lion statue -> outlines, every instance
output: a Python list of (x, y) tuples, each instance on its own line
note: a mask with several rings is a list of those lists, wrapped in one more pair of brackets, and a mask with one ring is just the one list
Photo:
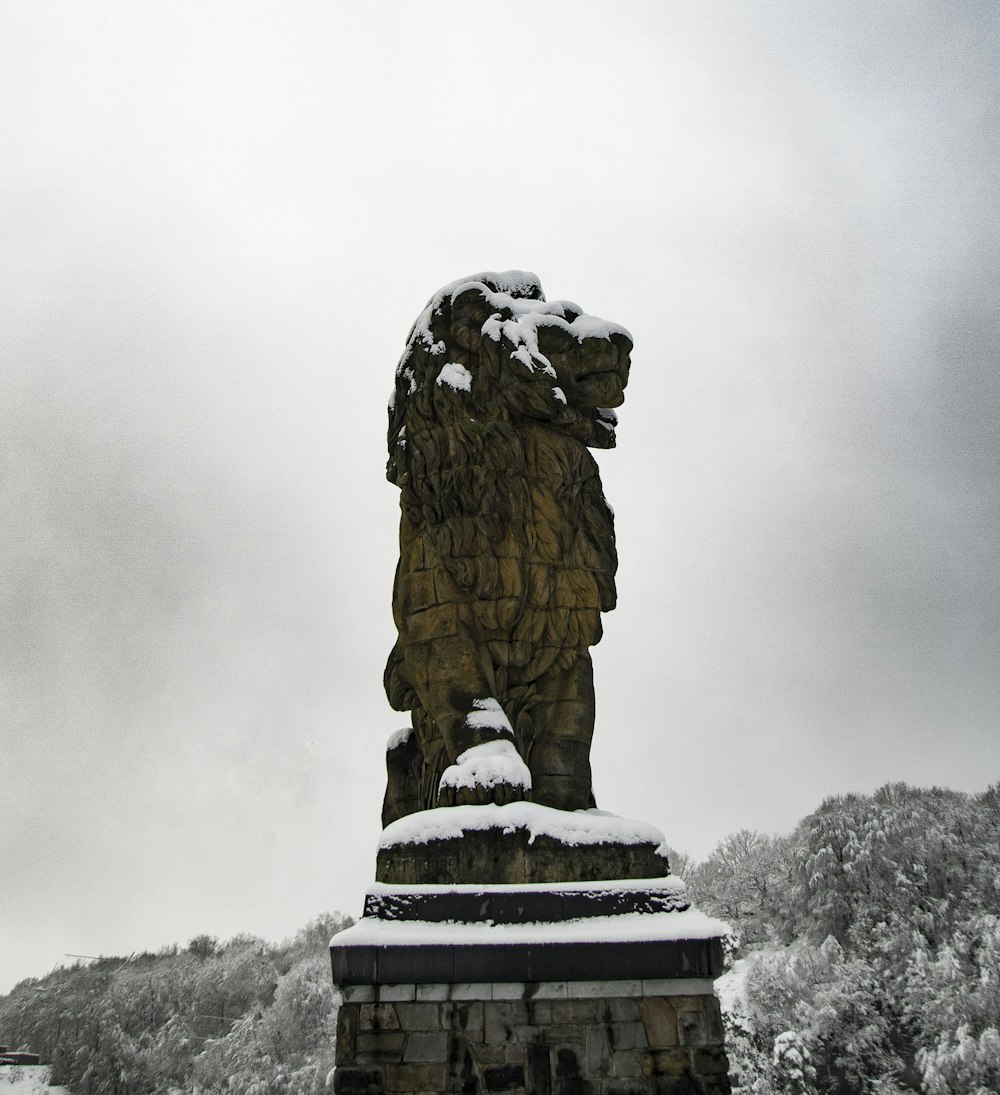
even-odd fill
[(590, 448), (610, 448), (629, 373), (631, 338), (625, 328), (590, 317), (569, 301), (546, 301), (536, 275), (512, 271), (475, 274), (438, 290), (413, 326), (398, 368), (389, 410), (387, 478), (401, 490), (400, 556), (394, 584), (393, 609), (398, 636), (385, 671), (385, 690), (393, 709), (411, 712), (412, 725), (389, 740), (383, 823), (436, 806), (530, 801), (565, 810), (594, 807), (589, 756), (595, 709), (590, 647), (602, 638), (601, 614), (616, 605), (614, 523)]

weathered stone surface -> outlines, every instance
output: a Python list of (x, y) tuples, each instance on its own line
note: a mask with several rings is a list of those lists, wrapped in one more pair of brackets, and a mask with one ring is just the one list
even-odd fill
[(385, 1091), (405, 1095), (413, 1095), (418, 1092), (433, 1092), (444, 1091), (447, 1078), (447, 1066), (443, 1063), (434, 1064), (425, 1063), (421, 1064), (402, 1064), (385, 1066)]
[(357, 1060), (380, 1061), (401, 1061), (406, 1036), (402, 1031), (377, 1031), (363, 1032), (359, 1031), (355, 1040), (355, 1052)]
[(442, 983), (423, 983), (415, 986), (415, 999), (421, 1001), (443, 1001), (459, 998), (452, 994), (458, 986)]
[[(482, 984), (490, 978), (514, 977), (528, 985), (534, 998), (565, 998), (570, 995), (566, 984), (583, 969), (613, 980), (638, 979), (645, 971), (669, 984), (670, 980), (696, 981), (716, 977), (722, 972), (722, 953), (719, 939), (676, 939), (612, 940), (478, 944), (431, 942), (408, 946), (402, 933), (397, 943), (363, 943), (330, 947), (335, 984), (366, 983), (380, 986), (381, 1000), (415, 1001), (418, 986), (427, 983), (449, 983), (453, 986), (446, 995), (452, 1000), (482, 998)], [(441, 940), (448, 939), (448, 932), (441, 931)]]
[(700, 1011), (683, 1010), (679, 1012), (677, 1017), (678, 1037), (679, 1044), (683, 1046), (700, 1046), (705, 1044), (707, 1039), (704, 1018)]
[(629, 998), (619, 998), (606, 1001), (605, 1006), (610, 1020), (614, 1022), (636, 1021), (640, 1019), (641, 1013), (639, 1002), (635, 999)]
[(570, 999), (558, 1000), (552, 1003), (552, 1022), (556, 1024), (567, 1023), (591, 1023), (597, 1020), (599, 1003), (595, 999)]
[(568, 997), (569, 984), (564, 981), (545, 981), (544, 983), (525, 985), (525, 997), (535, 1001), (555, 1000)]
[(703, 1086), (699, 1084), (689, 1071), (685, 1069), (679, 1075), (657, 1077), (654, 1089), (656, 1095), (700, 1095), (705, 1090)]
[(410, 1033), (407, 1038), (403, 1059), (405, 1063), (427, 1063), (444, 1060), (447, 1054), (448, 1034), (442, 1030), (436, 1031), (422, 1031)]
[(381, 1095), (385, 1092), (384, 1077), (381, 1070), (352, 1068), (338, 1065), (334, 1079), (334, 1090), (337, 1095)]
[(416, 1003), (405, 1002), (394, 1005), (394, 1013), (404, 1028), (411, 1031), (440, 1030), (441, 1017), (439, 1005), (434, 1003)]
[[(623, 328), (585, 317), (565, 302), (546, 304), (537, 278), (517, 273), (476, 275), (438, 292), (415, 324), (399, 367), (390, 413), (388, 478), (401, 489), (400, 559), (392, 599), (398, 639), (386, 667), (385, 686), (392, 707), (412, 712), (412, 735), (395, 738), (387, 755), (388, 779), (382, 823), (441, 804), (504, 802), (524, 796), (563, 810), (593, 806), (589, 754), (595, 716), (590, 648), (601, 638), (601, 612), (614, 608), (616, 557), (612, 516), (589, 447), (613, 447), (615, 418), (611, 408), (623, 403), (632, 340)], [(487, 779), (465, 753), (499, 738), (509, 743), (511, 760), (499, 780)]]
[(724, 1045), (725, 1032), (719, 1000), (713, 996), (704, 1002), (703, 1014), (705, 1018), (707, 1034), (707, 1042), (711, 1044)]
[(634, 1078), (641, 1073), (641, 1056), (639, 1051), (635, 1048), (613, 1050), (611, 1054), (611, 1071), (613, 1076), (617, 1077)]
[(641, 1000), (642, 1019), (649, 1046), (659, 1049), (677, 1046), (677, 1014), (675, 1006), (667, 997), (652, 997)]
[(416, 993), (414, 984), (392, 984), (382, 986), (380, 996), (383, 1001), (411, 1001), (415, 999)]
[(643, 1025), (638, 1021), (613, 1023), (611, 1027), (611, 1043), (615, 1050), (622, 1050), (643, 1049), (647, 1047), (648, 1043)]
[(503, 1065), (484, 1069), (484, 1078), (486, 1090), (490, 1092), (515, 1091), (524, 1091), (525, 1073), (522, 1065)]
[[(520, 1000), (441, 1001), (388, 1005), (343, 1004), (339, 1028), (354, 1044), (339, 1045), (335, 1090), (346, 1095), (407, 1092), (411, 1095), (485, 1095), (489, 1092), (511, 1092), (520, 1095), (561, 1095), (574, 1092), (589, 1095), (653, 1095), (657, 1092), (729, 1095), (729, 1083), (717, 999), (709, 996), (560, 998), (540, 1001), (526, 995)], [(400, 1029), (360, 1030), (377, 1022), (399, 1021)]]
[(536, 997), (526, 999), (527, 1011), (527, 1021), (533, 1026), (545, 1026), (553, 1022), (553, 1011), (554, 1001)]
[(523, 1059), (524, 1051), (523, 1047), (507, 1042), (496, 1042), (489, 1044), (474, 1044), (470, 1042), (470, 1046), (477, 1062), (481, 1067), (518, 1063), (518, 1058)]
[(355, 1038), (359, 1021), (359, 1009), (357, 1005), (353, 1006), (344, 1005), (339, 1008), (337, 1018), (337, 1063), (347, 1065), (352, 1064), (355, 1058)]
[(486, 1043), (496, 1043), (507, 1044), (513, 1037), (514, 1020), (511, 1004), (506, 1002), (492, 1002), (490, 1006), (485, 1009), (484, 1026), (484, 1039)]
[(484, 1030), (484, 1001), (478, 1001), (462, 1001), (450, 1002), (442, 1006), (441, 1013), (441, 1021), (447, 1028), (466, 1032)]
[(696, 1071), (701, 1074), (723, 1075), (728, 1073), (728, 1061), (724, 1049), (720, 1046), (708, 1046), (697, 1049), (693, 1058)]
[[(390, 887), (386, 885), (375, 887), (366, 895), (363, 916), (387, 921), (460, 922), (515, 924), (530, 922), (559, 923), (563, 920), (688, 910), (690, 903), (682, 883), (672, 875), (668, 877), (669, 863), (666, 855), (657, 850), (656, 859), (641, 863), (642, 867), (656, 868), (662, 877), (649, 873), (627, 887), (620, 876), (612, 880), (598, 880), (588, 887), (581, 886), (579, 877), (574, 877), (571, 886), (554, 882), (541, 887), (522, 888), (485, 884), (478, 887), (436, 886), (417, 889), (411, 886)], [(498, 823), (493, 827), (504, 831), (502, 852), (507, 855), (518, 842), (510, 840), (518, 826), (497, 810)], [(621, 861), (620, 844), (606, 844), (609, 856)], [(567, 871), (572, 871), (573, 851), (566, 848)], [(434, 841), (419, 845), (422, 854), (427, 854)], [(475, 830), (468, 832), (468, 841), (475, 842)]]
[(363, 1004), (359, 1009), (358, 1020), (358, 1029), (362, 1031), (399, 1030), (400, 1024), (396, 1008), (392, 1003), (380, 1003)]
[(338, 987), (344, 1001), (361, 1003), (368, 1002), (373, 1002), (375, 999), (375, 990), (373, 985), (367, 984), (343, 984)]
[(652, 1049), (645, 1051), (642, 1055), (642, 1067), (645, 1074), (652, 1077), (667, 1076), (679, 1076), (685, 1073), (690, 1073), (691, 1060), (690, 1055), (685, 1049)]

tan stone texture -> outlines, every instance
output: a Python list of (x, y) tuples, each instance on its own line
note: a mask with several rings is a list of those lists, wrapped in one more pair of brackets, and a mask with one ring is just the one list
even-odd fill
[[(395, 1005), (401, 1029), (357, 1034), (356, 1054), (349, 1045), (339, 1044), (334, 1088), (341, 1095), (373, 1095), (400, 1092), (451, 1095), (505, 1091), (518, 1095), (571, 1092), (595, 1095), (729, 1095), (728, 1066), (718, 1016), (718, 1001), (712, 996), (666, 996), (641, 998), (584, 997), (541, 1002), (528, 998), (505, 1001), (483, 1000)], [(361, 1004), (342, 1005), (340, 1030), (372, 1024), (374, 1012), (361, 1022)], [(702, 1033), (696, 1041), (686, 1040), (695, 1028)]]
[[(453, 303), (441, 302), (428, 318), (430, 342), (416, 327), (399, 373), (390, 421), (388, 478), (401, 488), (400, 557), (392, 599), (398, 638), (385, 670), (386, 691), (394, 708), (411, 711), (415, 734), (406, 747), (390, 752), (384, 824), (413, 811), (456, 802), (508, 801), (520, 793), (516, 787), (461, 789), (438, 801), (440, 774), (466, 749), (498, 736), (467, 722), (476, 699), (495, 698), (507, 716), (518, 751), (531, 772), (533, 801), (569, 810), (593, 805), (589, 757), (595, 715), (590, 649), (601, 637), (601, 612), (614, 608), (616, 559), (613, 520), (589, 446), (611, 447), (615, 435), (602, 408), (620, 405), (628, 377), (630, 342), (623, 334), (574, 338), (557, 326), (538, 327), (539, 348), (555, 370), (557, 377), (524, 366), (507, 337), (483, 337), (482, 328), (498, 311), (487, 286), (466, 290)], [(468, 391), (439, 382), (444, 366), (466, 368), (471, 378)]]

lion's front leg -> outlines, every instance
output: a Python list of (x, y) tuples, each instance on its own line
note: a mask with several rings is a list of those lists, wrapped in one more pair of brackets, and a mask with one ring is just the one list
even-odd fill
[(404, 816), (436, 806), (441, 775), (449, 763), (440, 731), (427, 713), (418, 704), (411, 712), (412, 725), (392, 735), (388, 743), (386, 755), (387, 781), (382, 813), (383, 827)]
[(595, 806), (591, 780), (590, 749), (594, 726), (595, 705), (592, 662), (588, 652), (580, 652), (570, 668), (551, 672), (537, 682), (536, 694), (530, 711), (531, 737), (530, 759), (534, 787), (531, 799), (540, 804), (563, 810), (587, 809)]
[(531, 790), (531, 774), (515, 745), (513, 729), (497, 698), (491, 665), (486, 660), (480, 643), (453, 635), (407, 644), (404, 653), (408, 674), (427, 713), (434, 721), (442, 737), (449, 762), (441, 777), (438, 794), (438, 805), (501, 804), (525, 798)]
[(484, 738), (456, 755), (456, 761), (443, 772), (439, 787), (439, 804), (443, 806), (492, 803), (499, 805), (525, 798), (532, 788), (530, 772), (517, 750), (509, 720), (494, 696), (472, 699), (472, 708), (465, 716), (463, 730)]

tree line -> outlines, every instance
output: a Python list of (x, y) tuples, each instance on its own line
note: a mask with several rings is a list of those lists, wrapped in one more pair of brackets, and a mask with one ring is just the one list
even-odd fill
[(339, 914), (321, 914), (291, 940), (276, 946), (252, 936), (238, 936), (224, 944), (209, 935), (196, 936), (183, 950), (174, 945), (155, 953), (105, 958), (56, 970), (45, 977), (23, 981), (0, 1001), (0, 1041), (32, 1048), (51, 1066), (51, 1081), (79, 1095), (176, 1095), (189, 1092), (213, 1095), (306, 1095), (332, 1090), (329, 1081), (334, 1067), (336, 1000), (331, 979), (328, 945), (330, 937), (353, 921)]
[(677, 863), (696, 905), (731, 922), (739, 988), (728, 1011), (728, 1047), (737, 1091), (743, 1095), (891, 1095), (914, 1091), (933, 1095), (998, 1095), (1000, 1084), (1000, 784), (978, 795), (890, 784), (871, 794), (830, 797), (785, 837), (744, 831), (729, 836), (703, 863)]

